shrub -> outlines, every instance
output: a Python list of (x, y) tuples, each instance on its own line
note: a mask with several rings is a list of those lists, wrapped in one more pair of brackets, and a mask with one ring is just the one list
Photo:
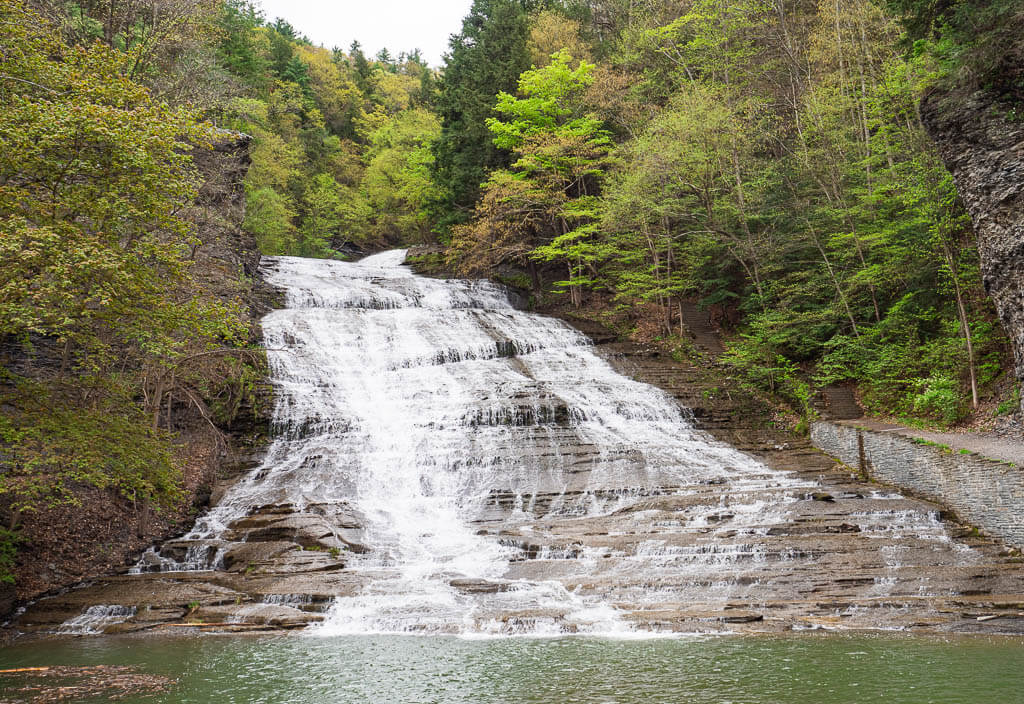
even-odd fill
[(964, 403), (956, 382), (947, 376), (934, 375), (927, 379), (919, 381), (919, 390), (913, 401), (913, 409), (915, 413), (934, 418), (947, 425), (951, 425), (961, 419), (964, 414)]

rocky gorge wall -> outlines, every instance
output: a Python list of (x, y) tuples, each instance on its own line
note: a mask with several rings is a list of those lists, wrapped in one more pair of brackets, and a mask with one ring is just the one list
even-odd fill
[(1020, 107), (1009, 106), (987, 92), (979, 91), (965, 98), (936, 93), (924, 99), (921, 105), (922, 118), (956, 184), (957, 190), (970, 213), (978, 240), (984, 287), (993, 300), (1003, 326), (1013, 345), (1017, 378), (1024, 381), (1024, 121), (1019, 117)]
[(923, 444), (903, 436), (861, 428), (851, 424), (818, 422), (812, 424), (810, 436), (813, 444), (827, 454), (860, 471), (870, 479), (899, 486), (952, 509), (959, 517), (992, 536), (997, 537), (1018, 548), (1024, 547), (1024, 470), (1014, 465), (987, 459), (978, 455), (954, 453), (942, 446)]
[[(177, 510), (158, 513), (135, 504), (111, 490), (82, 485), (75, 488), (76, 505), (46, 507), (23, 516), (14, 584), (0, 584), (0, 617), (29, 600), (89, 578), (125, 569), (150, 545), (181, 533), (194, 519), (194, 515), (240, 470), (248, 468), (259, 454), (271, 408), (269, 384), (264, 386), (238, 412), (230, 427), (212, 428), (203, 418), (191, 419), (185, 411), (178, 414), (175, 426), (182, 465), (183, 502)], [(192, 251), (192, 270), (198, 291), (223, 300), (241, 300), (248, 307), (252, 342), (259, 342), (259, 319), (269, 308), (274, 294), (262, 283), (258, 271), (260, 256), (255, 238), (241, 230), (245, 209), (243, 181), (250, 163), (250, 136), (222, 130), (215, 135), (210, 148), (197, 148), (191, 153), (202, 183), (196, 200), (185, 209), (184, 216), (195, 224), (199, 242)], [(46, 352), (45, 344), (36, 346)]]

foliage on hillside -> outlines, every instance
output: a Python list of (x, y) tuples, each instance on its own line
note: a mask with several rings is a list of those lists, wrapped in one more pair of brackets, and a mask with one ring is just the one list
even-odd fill
[[(560, 38), (550, 66), (522, 73), (517, 95), (499, 94), (483, 124), (492, 129), (494, 146), (511, 152), (513, 163), (491, 169), (472, 220), (451, 230), (451, 256), (459, 269), (476, 273), (553, 262), (564, 272), (555, 288), (566, 288), (577, 305), (587, 289), (611, 295), (623, 307), (652, 302), (662, 313), (663, 336), (682, 334), (681, 301), (694, 300), (711, 309), (731, 333), (725, 358), (748, 382), (781, 395), (806, 414), (812, 386), (856, 384), (868, 409), (953, 423), (978, 404), (1003, 370), (1007, 348), (981, 284), (976, 247), (968, 218), (916, 112), (918, 97), (947, 71), (933, 51), (910, 52), (898, 19), (868, 0), (819, 4), (756, 0), (621, 3), (610, 0), (548, 6), (530, 17), (530, 47)], [(994, 75), (976, 40), (966, 41), (962, 7), (925, 22), (931, 37), (960, 37), (962, 63)], [(990, 28), (1002, 28), (1011, 11), (997, 0), (986, 5)], [(592, 142), (599, 135), (611, 135), (615, 144)], [(585, 90), (574, 70), (587, 73)]]
[(912, 45), (912, 51), (917, 55), (928, 54), (940, 65), (942, 87), (958, 92), (982, 89), (990, 91), (1013, 107), (1024, 103), (1024, 33), (1020, 30), (1024, 17), (1024, 6), (1017, 0), (885, 0), (885, 4), (902, 22), (907, 31), (905, 44)]
[(246, 381), (257, 373), (258, 355), (243, 349), (249, 340), (248, 316), (240, 300), (227, 300), (203, 289), (192, 277), (192, 259), (203, 237), (182, 213), (197, 195), (198, 179), (189, 154), (207, 148), (215, 133), (193, 106), (170, 106), (144, 78), (158, 74), (163, 50), (197, 27), (195, 15), (156, 19), (142, 11), (131, 21), (111, 15), (106, 26), (75, 10), (58, 22), (16, 0), (0, 3), (0, 49), (4, 57), (0, 83), (0, 137), (5, 147), (0, 156), (0, 394), (0, 503), (8, 530), (16, 527), (22, 512), (74, 500), (76, 486), (105, 487), (136, 502), (169, 505), (178, 498), (178, 467), (171, 440), (173, 408), (181, 405), (211, 421), (227, 419)]
[(388, 243), (427, 241), (431, 234), (424, 207), (436, 197), (436, 189), (429, 177), (433, 162), (432, 148), (440, 133), (440, 124), (429, 108), (434, 96), (434, 76), (416, 51), (393, 60), (386, 51), (369, 60), (355, 43), (348, 53), (314, 46), (284, 21), (267, 22), (255, 6), (243, 0), (230, 0), (221, 7), (218, 56), (238, 84), (219, 117), (224, 124), (253, 136), (252, 165), (246, 183), (248, 207), (245, 227), (257, 237), (263, 253), (323, 257), (337, 256), (346, 244), (379, 246)]
[(440, 138), (435, 146), (436, 161), (432, 175), (440, 191), (429, 212), (444, 227), (467, 221), (480, 194), (481, 184), (487, 179), (489, 171), (508, 166), (509, 153), (495, 145), (485, 122), (493, 115), (495, 97), (501, 91), (513, 91), (521, 73), (531, 67), (527, 44), (529, 23), (529, 0), (474, 0), (460, 32), (452, 37), (450, 53), (440, 79), (436, 107), (442, 125)]

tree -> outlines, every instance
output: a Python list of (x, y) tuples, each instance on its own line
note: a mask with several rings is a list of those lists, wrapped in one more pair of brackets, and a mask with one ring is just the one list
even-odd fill
[(182, 53), (212, 38), (221, 8), (220, 3), (213, 0), (124, 0), (118, 3), (107, 0), (78, 0), (73, 3), (64, 3), (57, 0), (36, 0), (35, 4), (47, 18), (52, 26), (59, 27), (66, 40), (72, 44), (89, 44), (98, 39), (110, 47), (127, 53), (132, 59), (123, 67), (129, 77), (141, 82), (168, 68)]
[(340, 212), (342, 205), (337, 182), (328, 174), (317, 174), (311, 180), (302, 198), (303, 216), (299, 231), (299, 242), (296, 254), (300, 256), (315, 257), (325, 257), (334, 254), (330, 244), (334, 238), (340, 234), (339, 230), (342, 220)]
[(443, 228), (467, 220), (488, 171), (509, 165), (509, 154), (495, 145), (485, 122), (492, 115), (498, 92), (514, 90), (519, 77), (530, 65), (526, 44), (529, 32), (527, 6), (523, 0), (474, 0), (460, 33), (452, 36), (449, 55), (440, 81), (436, 105), (442, 127), (441, 135), (434, 148), (435, 158), (433, 177), (440, 190), (440, 196), (430, 209)]
[(671, 330), (671, 302), (685, 295), (698, 295), (708, 303), (719, 303), (734, 295), (724, 262), (732, 258), (753, 289), (756, 306), (763, 307), (765, 300), (763, 269), (772, 252), (771, 232), (750, 213), (756, 191), (753, 176), (759, 166), (755, 153), (763, 146), (756, 141), (757, 131), (743, 113), (738, 113), (723, 95), (723, 88), (699, 82), (683, 88), (637, 139), (621, 152), (621, 167), (608, 184), (603, 227), (618, 249), (633, 253), (626, 267), (617, 266), (616, 287), (621, 296), (652, 300), (663, 306), (665, 330)]
[(255, 236), (261, 252), (271, 255), (286, 254), (296, 250), (295, 237), (296, 229), (293, 222), (297, 214), (288, 198), (267, 185), (256, 189), (247, 194), (246, 213), (244, 228)]
[(588, 46), (581, 38), (582, 27), (580, 22), (552, 10), (543, 10), (532, 18), (527, 48), (529, 52), (531, 64), (535, 67), (542, 67), (548, 64), (553, 54), (565, 49), (571, 56), (588, 61), (592, 60)]
[[(503, 92), (498, 95), (495, 111), (503, 117), (488, 119), (487, 124), (497, 146), (511, 151), (518, 157), (512, 166), (512, 178), (524, 185), (517, 189), (498, 171), (485, 187), (485, 203), (515, 202), (514, 212), (528, 214), (520, 226), (521, 251), (536, 259), (561, 261), (567, 268), (569, 277), (560, 284), (568, 288), (576, 306), (581, 302), (580, 287), (588, 282), (587, 276), (598, 254), (591, 242), (599, 212), (599, 184), (611, 145), (610, 138), (599, 120), (583, 111), (582, 98), (592, 79), (593, 65), (582, 61), (572, 69), (572, 57), (564, 50), (552, 56), (550, 65), (524, 72), (519, 81), (519, 97)], [(458, 232), (462, 245), (490, 237), (478, 227), (468, 226)], [(517, 195), (496, 197), (486, 193), (492, 188), (500, 192), (506, 189)], [(463, 266), (477, 267), (470, 256)], [(480, 248), (470, 245), (468, 251)]]
[[(57, 357), (56, 369), (0, 365), (0, 396), (6, 410), (0, 418), (0, 448), (6, 470), (0, 476), (0, 490), (16, 513), (49, 501), (69, 500), (68, 485), (78, 481), (113, 487), (140, 501), (173, 499), (176, 467), (160, 423), (167, 394), (185, 390), (171, 372), (182, 358), (246, 341), (248, 331), (236, 303), (224, 303), (202, 294), (189, 275), (189, 255), (199, 238), (180, 212), (196, 195), (196, 177), (188, 154), (212, 136), (190, 108), (170, 108), (129, 77), (137, 58), (100, 43), (66, 46), (51, 25), (17, 1), (0, 5), (0, 44), (6, 57), (0, 79), (0, 137), (7, 148), (0, 155), (0, 336), (30, 356), (41, 347)], [(205, 413), (205, 401), (196, 394), (193, 403)], [(195, 381), (214, 386), (216, 376)]]
[(298, 58), (306, 68), (310, 89), (316, 104), (323, 115), (327, 128), (333, 134), (353, 139), (356, 135), (354, 122), (364, 107), (364, 95), (357, 85), (348, 75), (347, 67), (337, 64), (326, 50), (316, 47), (301, 45), (296, 49)]
[(369, 92), (369, 87), (368, 80), (371, 73), (372, 69), (358, 41), (353, 41), (350, 48), (350, 60), (356, 75), (355, 79), (361, 90), (365, 93)]
[(256, 6), (247, 0), (227, 0), (221, 7), (219, 23), (221, 31), (221, 37), (217, 52), (218, 57), (224, 66), (246, 84), (259, 91), (267, 90), (267, 74), (270, 65), (267, 56), (270, 47), (266, 42), (266, 35), (257, 30), (264, 25), (264, 16)]
[(436, 187), (430, 177), (430, 169), (433, 163), (432, 145), (440, 133), (440, 124), (436, 116), (422, 109), (412, 109), (400, 113), (376, 130), (370, 137), (370, 146), (366, 154), (368, 162), (362, 183), (368, 203), (374, 213), (374, 236), (378, 241), (407, 243), (429, 241), (429, 222), (424, 211), (427, 202), (436, 197)]
[(886, 0), (885, 5), (903, 23), (915, 53), (928, 52), (940, 61), (944, 74), (943, 83), (949, 88), (960, 90), (987, 89), (1006, 103), (1024, 103), (1024, 39), (1020, 30), (1024, 17), (1024, 9), (1017, 0)]

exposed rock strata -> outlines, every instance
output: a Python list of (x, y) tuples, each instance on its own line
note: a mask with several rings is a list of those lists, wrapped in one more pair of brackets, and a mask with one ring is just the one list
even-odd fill
[[(809, 440), (772, 427), (769, 410), (730, 386), (712, 368), (671, 362), (654, 349), (613, 342), (601, 346), (609, 360), (623, 373), (666, 390), (692, 411), (699, 425), (715, 437), (749, 453), (771, 468), (791, 471), (819, 486), (799, 496), (788, 515), (776, 524), (767, 516), (762, 545), (770, 557), (754, 559), (743, 580), (750, 583), (744, 598), (711, 604), (706, 618), (714, 620), (742, 608), (764, 615), (766, 620), (729, 626), (731, 630), (763, 631), (784, 628), (854, 628), (878, 626), (924, 631), (1024, 633), (1024, 566), (1018, 552), (995, 540), (976, 535), (968, 526), (958, 526), (941, 506), (901, 495), (891, 487), (866, 481), (813, 447)], [(948, 542), (938, 534), (908, 540), (897, 539), (902, 531), (901, 518), (919, 512), (931, 515), (953, 540)], [(688, 618), (699, 629), (700, 616), (686, 616), (700, 604), (683, 604), (679, 612), (669, 612), (668, 619)], [(813, 573), (798, 562), (800, 555), (813, 555)], [(727, 522), (711, 528), (712, 535), (728, 529)], [(742, 503), (742, 495), (731, 494), (726, 503)], [(977, 621), (983, 615), (999, 615), (991, 620)], [(864, 521), (868, 515), (878, 517), (880, 522)]]
[(1014, 347), (1017, 379), (1024, 380), (1024, 120), (1010, 118), (1010, 108), (985, 92), (977, 92), (961, 100), (937, 92), (922, 101), (921, 112), (926, 126), (954, 178), (958, 191), (972, 218), (979, 245), (984, 286), (994, 302), (1003, 326)]
[[(580, 595), (599, 595), (640, 626), (669, 631), (777, 631), (807, 628), (904, 628), (918, 631), (1024, 633), (1024, 564), (1000, 544), (940, 519), (941, 508), (864, 481), (799, 438), (771, 428), (764, 407), (723, 384), (714, 371), (671, 361), (652, 348), (619, 342), (597, 327), (588, 330), (602, 355), (623, 373), (662, 387), (690, 409), (704, 429), (777, 469), (791, 471), (809, 487), (783, 486), (770, 491), (785, 495), (785, 514), (765, 515), (756, 509), (764, 494), (714, 482), (660, 487), (624, 503), (624, 509), (594, 516), (560, 510), (582, 497), (588, 474), (601, 466), (593, 446), (564, 445), (559, 460), (575, 467), (578, 480), (564, 490), (532, 496), (525, 524), (514, 493), (495, 486), (489, 508), (473, 522), (481, 534), (490, 535), (519, 554), (501, 580), (451, 579), (456, 590), (484, 599), (497, 598), (520, 580), (558, 580)], [(222, 569), (212, 572), (112, 576), (39, 602), (19, 619), (16, 627), (31, 632), (52, 632), (93, 604), (129, 605), (131, 616), (103, 626), (109, 632), (185, 627), (223, 631), (292, 629), (318, 622), (334, 597), (359, 594), (367, 579), (345, 568), (360, 552), (360, 517), (340, 505), (316, 506), (300, 512), (283, 505), (265, 506), (231, 525)], [(664, 554), (665, 566), (655, 574), (630, 567), (632, 554)], [(514, 451), (530, 451), (529, 436), (539, 426), (530, 423), (512, 432)], [(558, 614), (515, 612), (500, 617), (523, 624)], [(545, 420), (544, 433), (558, 433), (563, 420)]]

